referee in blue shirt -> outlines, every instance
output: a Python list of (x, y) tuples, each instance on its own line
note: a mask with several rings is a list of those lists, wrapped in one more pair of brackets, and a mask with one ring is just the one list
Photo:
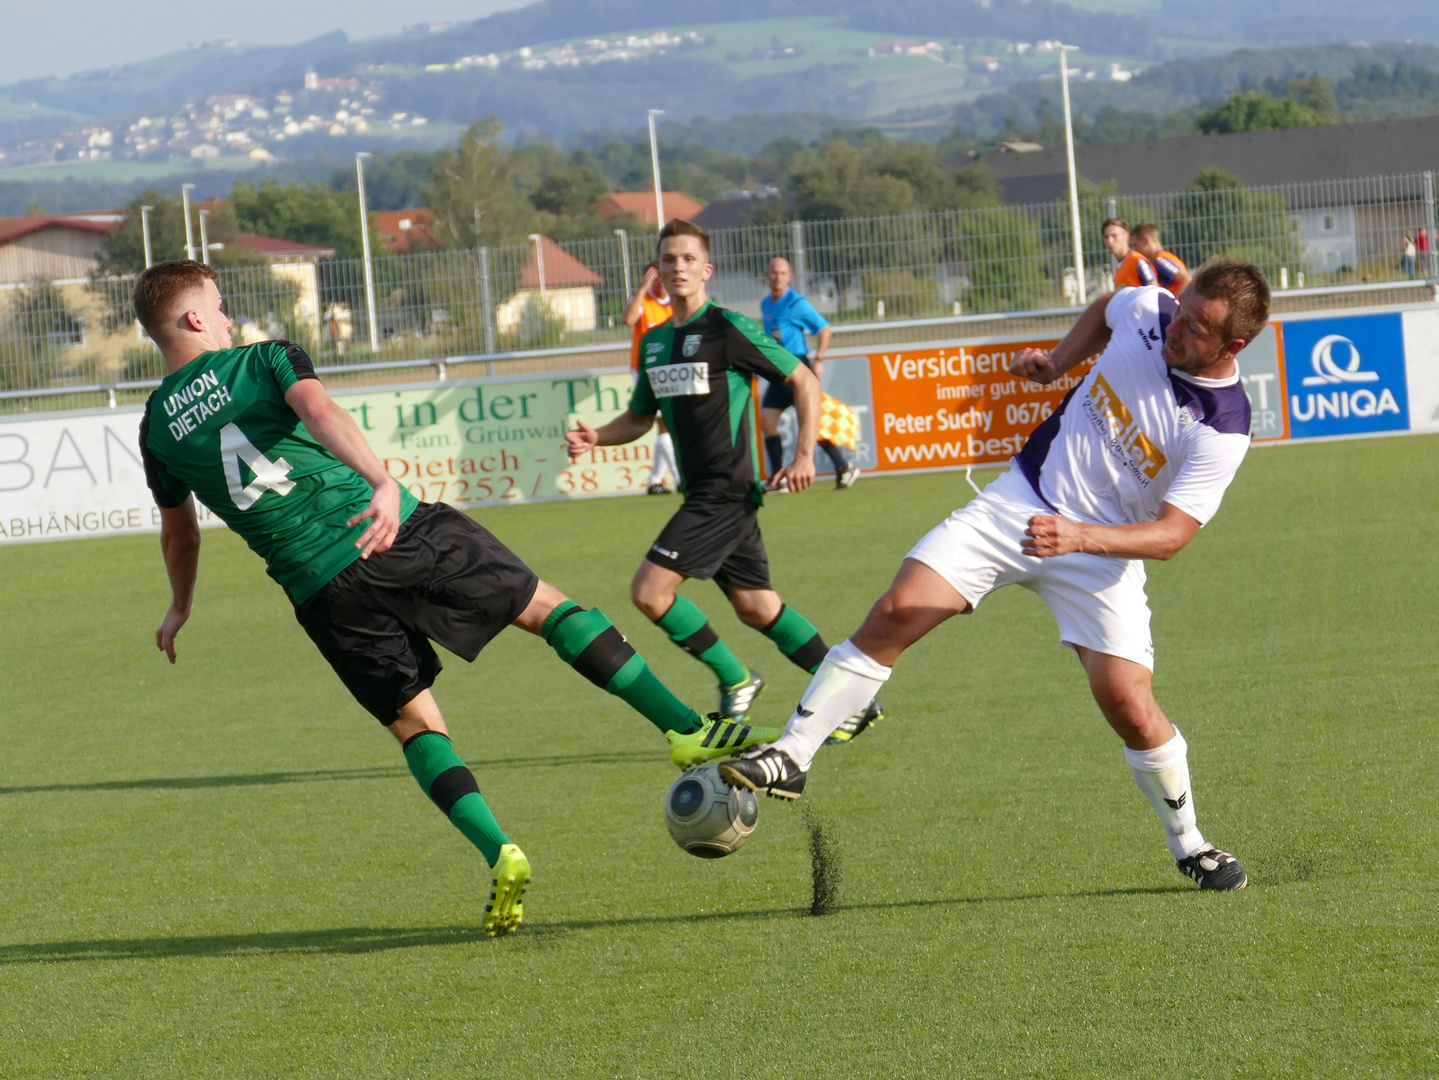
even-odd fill
[[(769, 263), (766, 276), (772, 292), (760, 302), (764, 328), (784, 347), (803, 360), (817, 378), (822, 379), (824, 358), (830, 342), (831, 330), (828, 323), (805, 297), (790, 287), (793, 275), (789, 261), (778, 256)], [(761, 421), (766, 451), (772, 475), (783, 466), (782, 442), (779, 433), (779, 422), (783, 412), (794, 405), (794, 393), (786, 383), (770, 383), (761, 401)], [(859, 475), (859, 470), (847, 461), (841, 449), (832, 442), (821, 440), (818, 445), (832, 461), (836, 474), (836, 487), (842, 489), (852, 487)], [(813, 353), (808, 349), (806, 333), (816, 336), (816, 347)], [(788, 488), (783, 482), (775, 491), (784, 491)]]

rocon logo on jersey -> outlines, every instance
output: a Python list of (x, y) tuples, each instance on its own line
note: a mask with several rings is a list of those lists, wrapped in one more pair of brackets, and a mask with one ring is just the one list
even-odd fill
[(1407, 393), (1403, 363), (1403, 335), (1399, 314), (1288, 322), (1282, 327), (1289, 386), (1289, 407), (1292, 435), (1302, 437), (1403, 429), (1407, 427)]
[(704, 362), (665, 364), (649, 368), (646, 373), (656, 399), (679, 396), (704, 395), (710, 393), (708, 364)]

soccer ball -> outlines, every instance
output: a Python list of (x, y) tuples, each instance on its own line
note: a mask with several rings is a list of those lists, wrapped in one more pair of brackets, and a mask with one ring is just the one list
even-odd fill
[(744, 845), (755, 828), (758, 814), (758, 801), (754, 792), (730, 787), (720, 776), (716, 764), (708, 763), (681, 775), (669, 789), (664, 800), (664, 817), (670, 835), (682, 849), (700, 858), (719, 858), (733, 853)]

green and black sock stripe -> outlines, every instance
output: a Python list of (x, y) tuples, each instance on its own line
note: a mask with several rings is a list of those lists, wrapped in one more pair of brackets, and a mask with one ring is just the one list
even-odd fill
[(706, 621), (700, 629), (686, 637), (675, 642), (682, 650), (698, 659), (706, 652), (720, 642), (718, 636)]
[(491, 867), (495, 864), (501, 847), (509, 842), (482, 796), (472, 770), (455, 754), (448, 736), (435, 731), (423, 731), (405, 740), (401, 748), (411, 772), (419, 786), (441, 811), (482, 853)]
[(784, 604), (775, 620), (767, 626), (762, 631), (790, 661), (811, 674), (817, 671), (828, 652), (828, 647), (814, 626), (803, 616)]
[(541, 635), (562, 659), (584, 677), (605, 691), (622, 699), (663, 731), (693, 732), (702, 726), (700, 715), (679, 701), (649, 669), (648, 665), (599, 609), (586, 610), (570, 599), (557, 606), (542, 626)]
[(738, 660), (710, 626), (702, 610), (686, 597), (677, 597), (671, 607), (656, 623), (679, 647), (705, 664), (713, 671), (721, 684), (727, 686), (746, 681), (751, 676), (748, 668)]

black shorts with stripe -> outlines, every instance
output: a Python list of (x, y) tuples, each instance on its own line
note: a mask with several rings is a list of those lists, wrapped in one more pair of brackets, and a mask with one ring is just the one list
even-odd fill
[(675, 571), (688, 578), (712, 579), (722, 587), (771, 590), (768, 559), (757, 521), (758, 503), (734, 500), (721, 493), (706, 494), (702, 492), (689, 497), (667, 524), (646, 555), (648, 561)]
[(353, 563), (295, 609), (296, 617), (356, 700), (383, 724), (395, 722), (402, 707), (433, 684), (443, 666), (430, 643), (434, 641), (471, 663), (490, 640), (519, 617), (534, 595), (538, 582), (536, 574), (495, 537), (467, 515), (445, 504), (421, 504), (401, 527), (391, 549)]

